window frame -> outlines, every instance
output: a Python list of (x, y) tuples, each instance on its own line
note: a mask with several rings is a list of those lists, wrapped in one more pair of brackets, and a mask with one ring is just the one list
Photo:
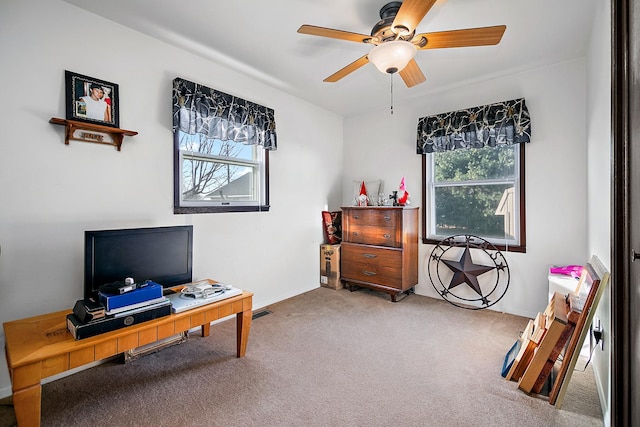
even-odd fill
[[(248, 202), (244, 203), (240, 201), (224, 204), (218, 201), (186, 202), (182, 200), (182, 180), (183, 182), (182, 169), (183, 153), (180, 149), (180, 132), (177, 128), (174, 133), (174, 214), (224, 213), (225, 212), (268, 212), (270, 208), (269, 201), (269, 151), (259, 146), (255, 149), (261, 149), (263, 157), (261, 164), (259, 168), (260, 181), (264, 183), (263, 197), (259, 197), (258, 203), (254, 202)], [(211, 160), (215, 160), (216, 155), (206, 155), (203, 157), (209, 157)], [(247, 163), (252, 163), (245, 160), (239, 160), (238, 164)]]
[[(480, 236), (492, 242), (495, 247), (502, 251), (524, 253), (526, 253), (526, 204), (525, 181), (525, 148), (524, 144), (519, 144), (518, 175), (517, 184), (519, 195), (519, 244), (506, 244), (481, 236)], [(430, 223), (429, 225), (430, 213), (429, 215), (431, 201), (430, 198), (430, 178), (428, 174), (432, 172), (434, 162), (433, 157), (436, 153), (422, 154), (422, 244), (436, 244), (442, 242), (437, 239), (429, 238)]]

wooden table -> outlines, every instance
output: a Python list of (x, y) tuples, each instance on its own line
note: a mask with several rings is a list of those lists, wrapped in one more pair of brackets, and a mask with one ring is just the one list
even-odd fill
[(41, 414), (41, 379), (48, 377), (181, 333), (197, 326), (202, 326), (202, 336), (208, 336), (210, 331), (210, 323), (236, 313), (237, 341), (237, 358), (245, 355), (252, 317), (252, 293), (245, 291), (240, 295), (185, 311), (80, 340), (75, 340), (67, 328), (66, 317), (72, 310), (67, 310), (4, 323), (6, 358), (12, 382), (13, 403), (17, 421), (19, 426), (39, 426)]

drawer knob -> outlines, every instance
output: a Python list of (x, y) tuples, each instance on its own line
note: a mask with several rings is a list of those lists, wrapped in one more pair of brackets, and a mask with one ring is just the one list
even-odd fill
[(382, 236), (386, 239), (389, 239), (391, 237), (390, 234), (385, 234)]
[(377, 255), (373, 254), (370, 254), (366, 253), (362, 255), (366, 258), (376, 258)]
[(391, 217), (390, 216), (386, 216), (383, 218), (387, 221), (390, 221), (391, 219)]
[(360, 217), (357, 215), (353, 215), (354, 220), (355, 219), (358, 219)]
[(356, 232), (351, 233), (354, 235), (352, 236), (356, 236), (359, 234)]
[(364, 270), (366, 271), (363, 271), (363, 275), (364, 274), (368, 276), (374, 276), (377, 274), (374, 272), (368, 271)]

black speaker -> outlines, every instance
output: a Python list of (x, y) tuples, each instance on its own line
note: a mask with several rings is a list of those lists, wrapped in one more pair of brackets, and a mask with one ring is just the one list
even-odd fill
[(90, 299), (77, 300), (73, 309), (73, 313), (82, 324), (105, 317), (105, 307), (100, 303), (94, 300)]

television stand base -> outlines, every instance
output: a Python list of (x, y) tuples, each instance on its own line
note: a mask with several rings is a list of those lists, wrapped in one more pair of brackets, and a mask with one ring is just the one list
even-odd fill
[(13, 403), (18, 426), (40, 426), (41, 417), (42, 379), (56, 375), (82, 366), (118, 355), (126, 351), (173, 336), (201, 325), (203, 337), (209, 336), (211, 323), (235, 314), (236, 318), (236, 354), (239, 358), (245, 356), (252, 319), (252, 292), (244, 292), (239, 295), (188, 310), (184, 312), (172, 314), (98, 335), (79, 340), (75, 339), (67, 329), (66, 316), (73, 312), (70, 309), (4, 323), (5, 347), (6, 358), (12, 383)]

